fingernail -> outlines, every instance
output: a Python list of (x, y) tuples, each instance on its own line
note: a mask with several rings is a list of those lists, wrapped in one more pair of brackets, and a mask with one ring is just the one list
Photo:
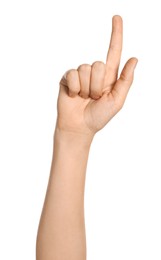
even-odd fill
[(99, 99), (101, 97), (99, 96), (94, 96), (91, 98), (95, 99)]

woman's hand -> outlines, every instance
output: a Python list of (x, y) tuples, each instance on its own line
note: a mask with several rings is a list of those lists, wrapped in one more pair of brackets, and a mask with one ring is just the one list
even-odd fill
[(110, 44), (107, 56), (106, 63), (99, 61), (94, 62), (92, 65), (84, 64), (80, 65), (77, 69), (68, 70), (62, 78), (60, 82), (60, 88), (57, 105), (58, 113), (56, 128), (57, 128), (66, 132), (86, 134), (90, 134), (94, 136), (95, 133), (104, 127), (115, 114), (121, 109), (123, 105), (130, 87), (133, 81), (134, 71), (137, 61), (136, 57), (128, 60), (123, 69), (119, 78), (118, 77), (118, 71), (120, 62), (122, 47), (123, 30), (122, 19), (120, 16), (114, 16), (112, 20), (112, 31)]

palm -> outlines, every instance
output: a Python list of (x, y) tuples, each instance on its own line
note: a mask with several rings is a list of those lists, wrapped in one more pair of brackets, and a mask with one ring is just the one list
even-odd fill
[[(98, 131), (105, 126), (110, 119), (119, 111), (123, 104), (133, 79), (133, 72), (137, 61), (135, 58), (131, 58), (126, 64), (119, 79), (117, 79), (122, 47), (122, 18), (116, 15), (113, 19), (113, 27), (109, 50), (107, 55), (106, 64), (99, 62), (95, 62), (92, 66), (88, 65), (82, 65), (76, 70), (71, 70), (67, 72), (66, 77), (63, 77), (60, 82), (60, 90), (58, 100), (58, 117), (57, 122), (60, 128), (67, 131), (87, 133), (92, 131), (94, 133)], [(67, 95), (71, 93), (74, 97)], [(96, 95), (101, 97), (96, 99)]]

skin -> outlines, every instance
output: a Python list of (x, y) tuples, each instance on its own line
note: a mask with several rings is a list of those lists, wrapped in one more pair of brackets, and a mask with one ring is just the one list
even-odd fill
[(54, 135), (53, 150), (53, 156), (52, 160), (49, 180), (42, 212), (39, 225), (36, 244), (36, 260), (85, 260), (87, 255), (86, 252), (86, 241), (84, 217), (84, 193), (86, 169), (91, 144), (95, 134), (105, 126), (123, 106), (134, 77), (134, 72), (137, 62), (137, 58), (130, 58), (126, 63), (119, 77), (118, 72), (120, 61), (122, 48), (123, 28), (123, 22), (121, 17), (117, 15), (112, 18), (112, 30), (110, 44), (105, 63), (101, 61), (95, 61), (92, 65), (86, 64), (82, 64), (76, 69), (70, 69), (65, 73), (60, 81), (59, 93), (57, 103), (57, 117)]

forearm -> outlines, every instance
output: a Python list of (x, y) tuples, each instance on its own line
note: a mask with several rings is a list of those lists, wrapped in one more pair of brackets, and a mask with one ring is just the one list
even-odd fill
[(84, 224), (84, 195), (85, 175), (89, 151), (92, 139), (87, 136), (79, 134), (64, 133), (56, 128), (54, 138), (54, 145), (52, 162), (50, 176), (44, 205), (40, 222), (37, 241), (37, 260), (86, 260), (86, 255), (85, 227)]

